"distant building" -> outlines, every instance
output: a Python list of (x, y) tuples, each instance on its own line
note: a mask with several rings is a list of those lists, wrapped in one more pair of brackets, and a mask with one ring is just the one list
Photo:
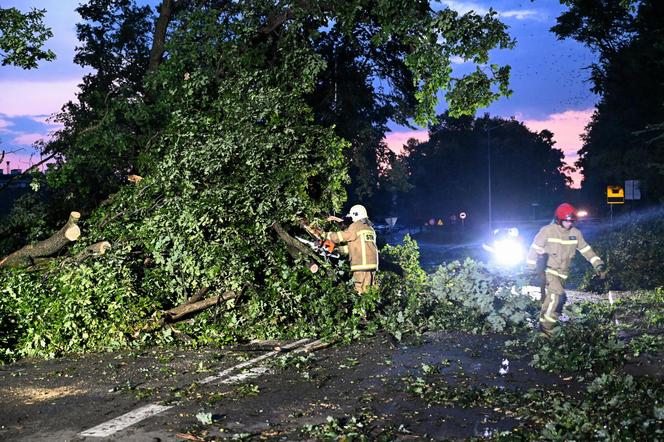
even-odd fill
[(16, 199), (29, 191), (30, 177), (25, 177), (17, 178), (22, 173), (21, 169), (11, 169), (9, 175), (2, 170), (0, 170), (0, 193), (0, 217), (6, 216), (10, 211)]

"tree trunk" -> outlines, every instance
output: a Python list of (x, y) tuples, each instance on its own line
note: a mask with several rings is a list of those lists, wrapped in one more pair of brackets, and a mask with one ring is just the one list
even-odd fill
[(148, 72), (152, 72), (155, 71), (161, 62), (163, 54), (165, 50), (165, 42), (168, 25), (169, 25), (173, 11), (177, 3), (175, 0), (163, 0), (163, 1), (160, 7), (160, 13), (155, 26), (148, 68)]
[(67, 223), (57, 232), (50, 237), (37, 243), (25, 246), (9, 255), (0, 261), (0, 267), (15, 267), (26, 266), (34, 264), (36, 258), (54, 255), (69, 243), (77, 240), (80, 236), (80, 229), (77, 224), (80, 218), (80, 212), (71, 212)]

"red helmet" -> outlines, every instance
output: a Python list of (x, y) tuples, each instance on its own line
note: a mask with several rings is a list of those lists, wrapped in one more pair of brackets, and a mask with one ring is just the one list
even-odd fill
[(568, 221), (577, 221), (577, 212), (574, 206), (568, 203), (563, 203), (559, 205), (555, 211), (555, 218), (557, 222)]

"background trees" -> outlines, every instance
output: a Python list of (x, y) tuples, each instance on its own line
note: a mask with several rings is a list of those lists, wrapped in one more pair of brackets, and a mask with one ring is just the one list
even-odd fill
[(578, 164), (584, 171), (583, 190), (596, 201), (603, 201), (606, 185), (623, 184), (626, 179), (642, 179), (642, 194), (646, 203), (660, 202), (664, 191), (664, 177), (662, 173), (664, 161), (664, 151), (656, 139), (661, 133), (658, 124), (664, 121), (664, 43), (664, 3), (654, 0), (609, 0), (597, 2), (571, 0), (565, 2), (570, 9), (560, 16), (557, 25), (551, 29), (561, 38), (573, 38), (587, 45), (599, 55), (598, 62), (591, 67), (591, 78), (593, 89), (601, 98), (587, 131)]
[(403, 215), (420, 224), (431, 218), (445, 218), (445, 223), (449, 221), (448, 217), (464, 211), (470, 215), (469, 221), (484, 223), (488, 215), (488, 138), (487, 129), (491, 128), (492, 209), (494, 219), (528, 218), (533, 216), (533, 202), (546, 208), (556, 204), (570, 179), (563, 173), (563, 152), (555, 148), (551, 133), (547, 131), (533, 132), (517, 121), (491, 118), (487, 115), (477, 119), (470, 117), (453, 118), (448, 115), (442, 115), (441, 122), (431, 127), (429, 140), (423, 143), (411, 142), (405, 148), (405, 155), (400, 159), (409, 171), (412, 188), (402, 195), (401, 201), (405, 201)]

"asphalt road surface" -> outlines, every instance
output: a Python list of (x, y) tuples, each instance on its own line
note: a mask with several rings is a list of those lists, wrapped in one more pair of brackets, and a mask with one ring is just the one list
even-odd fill
[(381, 335), (348, 345), (339, 345), (308, 353), (291, 351), (177, 350), (157, 349), (137, 352), (95, 354), (47, 361), (24, 361), (0, 368), (0, 439), (15, 441), (92, 441), (103, 440), (162, 441), (218, 439), (291, 440), (312, 440), (307, 425), (325, 424), (329, 416), (342, 422), (360, 416), (372, 423), (372, 434), (402, 440), (456, 438), (464, 439), (515, 425), (507, 415), (491, 410), (430, 407), (421, 399), (406, 391), (406, 379), (421, 375), (424, 365), (439, 366), (441, 375), (452, 381), (461, 374), (479, 384), (518, 388), (552, 384), (567, 385), (564, 380), (529, 367), (526, 360), (510, 360), (509, 373), (500, 374), (504, 337), (432, 333), (408, 343), (398, 343), (386, 336)]

